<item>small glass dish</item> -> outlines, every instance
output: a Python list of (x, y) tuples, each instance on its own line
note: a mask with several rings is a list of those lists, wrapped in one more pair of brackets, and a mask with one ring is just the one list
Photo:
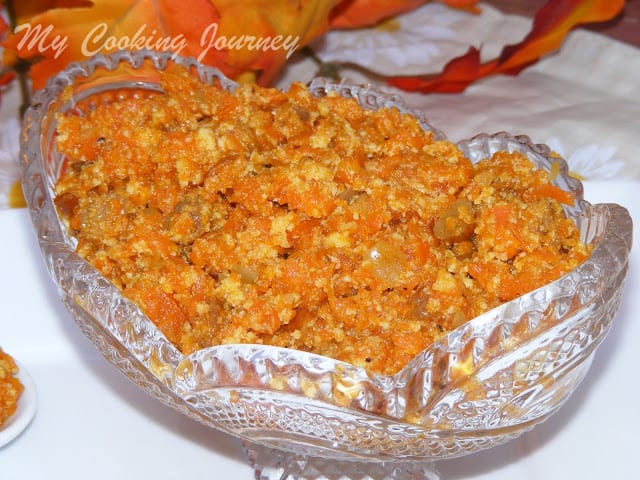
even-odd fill
[[(606, 335), (619, 306), (631, 245), (632, 222), (626, 208), (613, 204), (590, 205), (583, 198), (581, 183), (569, 175), (565, 161), (525, 137), (482, 134), (458, 145), (475, 162), (500, 150), (517, 150), (527, 155), (538, 167), (553, 173), (554, 183), (572, 194), (577, 202), (565, 211), (578, 224), (583, 240), (594, 246), (593, 254), (584, 264), (561, 278), (471, 320), (422, 352), (394, 376), (373, 375), (361, 368), (318, 355), (263, 345), (226, 345), (206, 348), (185, 357), (136, 306), (75, 252), (75, 244), (58, 217), (53, 201), (55, 183), (66, 161), (55, 149), (56, 114), (146, 90), (160, 92), (158, 72), (179, 63), (206, 83), (217, 82), (224, 88), (233, 89), (236, 85), (214, 69), (177, 56), (143, 51), (100, 56), (69, 67), (35, 95), (23, 122), (20, 156), (24, 191), (44, 259), (62, 299), (84, 333), (121, 372), (154, 397), (190, 417), (243, 439), (257, 478), (438, 478), (433, 461), (465, 455), (509, 441), (548, 418), (562, 405), (587, 373), (593, 354)], [(393, 107), (419, 117), (424, 127), (443, 137), (422, 115), (407, 108), (398, 97), (369, 88), (317, 79), (309, 85), (314, 96), (333, 91), (356, 100), (365, 108)]]

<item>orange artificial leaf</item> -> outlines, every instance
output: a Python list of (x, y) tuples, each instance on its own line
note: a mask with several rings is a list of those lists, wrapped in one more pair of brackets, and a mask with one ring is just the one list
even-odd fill
[[(11, 70), (2, 69), (0, 72), (0, 87), (4, 86), (10, 83), (15, 77), (15, 73)], [(4, 18), (0, 15), (0, 38), (4, 37), (8, 31), (9, 27)], [(0, 0), (0, 7), (2, 7), (2, 3)]]
[(55, 8), (68, 8), (85, 6), (85, 7), (93, 5), (91, 0), (29, 0), (20, 2), (14, 1), (13, 4), (13, 8), (16, 19), (16, 24), (20, 24), (36, 15)]
[[(191, 36), (197, 27), (201, 30), (211, 23), (220, 20), (209, 0), (182, 0), (179, 7), (191, 12), (199, 11), (199, 15), (175, 15), (181, 11), (175, 6), (175, 2), (143, 0), (95, 0), (91, 6), (60, 8), (48, 10), (19, 25), (14, 35), (9, 36), (5, 43), (5, 52), (14, 54), (20, 58), (33, 62), (30, 73), (34, 89), (42, 88), (49, 77), (60, 71), (70, 62), (84, 60), (96, 53), (104, 53), (123, 48), (138, 48), (173, 49), (184, 55), (200, 53), (189, 48), (200, 43)], [(127, 38), (130, 45), (124, 45)], [(141, 41), (139, 46), (134, 42)]]
[[(332, 28), (356, 28), (374, 25), (386, 19), (412, 10), (428, 2), (430, 0), (343, 0), (333, 11), (331, 15), (331, 24)], [(442, 0), (440, 1), (452, 7), (470, 9), (473, 11), (477, 11), (476, 3), (480, 0)]]
[(6, 86), (14, 80), (16, 76), (15, 72), (11, 71), (2, 71), (4, 72), (0, 72), (0, 87)]
[(536, 61), (546, 53), (560, 48), (567, 34), (578, 25), (610, 20), (623, 10), (625, 0), (552, 0), (539, 9), (535, 17), (532, 30), (523, 41), (516, 45), (504, 48), (499, 60), (500, 70), (504, 72), (519, 72), (522, 66)]
[(16, 180), (11, 186), (8, 193), (8, 204), (10, 208), (23, 208), (27, 206), (26, 201), (23, 194), (21, 182)]
[(559, 48), (570, 30), (581, 24), (605, 21), (615, 17), (623, 8), (625, 0), (551, 0), (536, 13), (531, 32), (518, 44), (505, 47), (498, 58), (481, 64), (479, 50), (471, 46), (466, 54), (449, 62), (440, 74), (408, 77), (387, 77), (389, 84), (408, 91), (419, 91), (425, 93), (458, 93), (463, 91), (473, 82), (489, 75), (501, 73), (514, 75), (536, 62), (544, 55)]
[(289, 0), (266, 1), (254, 0), (212, 0), (220, 15), (219, 36), (230, 38), (239, 38), (243, 35), (249, 35), (264, 39), (273, 38), (281, 34), (283, 40), (281, 49), (231, 49), (226, 61), (233, 65), (259, 73), (258, 84), (269, 85), (293, 52), (293, 49), (299, 49), (329, 30), (329, 17), (332, 10), (342, 0), (328, 0), (324, 1), (304, 0), (293, 2)]
[[(270, 83), (294, 51), (328, 30), (329, 13), (340, 0), (317, 1), (305, 0), (294, 2), (287, 0), (262, 1), (258, 0), (180, 0), (92, 0), (89, 5), (83, 0), (59, 0), (53, 3), (69, 5), (44, 11), (31, 18), (19, 17), (22, 22), (4, 43), (5, 51), (4, 62), (8, 65), (17, 58), (33, 62), (30, 73), (34, 89), (42, 88), (48, 78), (64, 68), (68, 63), (85, 59), (90, 55), (124, 49), (142, 49), (169, 50), (185, 56), (193, 56), (203, 63), (220, 68), (230, 78), (255, 80), (263, 84)], [(48, 3), (44, 0), (37, 0), (39, 8)], [(27, 11), (27, 1), (20, 12)]]
[(388, 77), (387, 80), (389, 84), (407, 91), (418, 91), (424, 93), (459, 93), (463, 91), (473, 82), (486, 76), (492, 72), (493, 64), (482, 64), (480, 61), (480, 51), (474, 47), (470, 47), (466, 54), (460, 57), (454, 59), (448, 63), (440, 74), (432, 76), (394, 77)]

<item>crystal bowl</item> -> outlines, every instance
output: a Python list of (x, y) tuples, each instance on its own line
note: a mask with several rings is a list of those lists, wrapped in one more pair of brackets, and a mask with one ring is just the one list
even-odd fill
[[(613, 204), (591, 205), (583, 199), (582, 184), (569, 175), (566, 163), (543, 146), (533, 144), (527, 137), (484, 133), (458, 145), (475, 162), (499, 150), (520, 151), (553, 176), (555, 184), (571, 193), (577, 201), (565, 211), (578, 224), (583, 241), (593, 244), (593, 255), (579, 267), (557, 280), (467, 322), (419, 354), (404, 369), (392, 376), (374, 375), (361, 368), (321, 356), (283, 348), (258, 345), (225, 345), (203, 349), (185, 357), (132, 302), (75, 252), (75, 241), (67, 232), (53, 205), (54, 186), (66, 159), (55, 151), (56, 113), (85, 108), (144, 90), (160, 91), (158, 71), (179, 63), (205, 83), (215, 82), (228, 90), (237, 86), (216, 70), (178, 56), (142, 51), (100, 56), (70, 66), (35, 94), (22, 126), (20, 155), (24, 192), (45, 262), (62, 299), (83, 332), (120, 371), (152, 396), (190, 417), (242, 439), (248, 447), (250, 462), (255, 465), (257, 478), (333, 478), (323, 468), (345, 477), (362, 478), (368, 464), (375, 473), (366, 478), (405, 478), (413, 467), (412, 478), (438, 478), (429, 465), (435, 460), (469, 454), (513, 439), (553, 414), (574, 391), (587, 372), (595, 350), (607, 334), (620, 303), (631, 244), (632, 223), (626, 208)], [(444, 139), (419, 112), (410, 111), (397, 96), (371, 88), (317, 79), (309, 87), (316, 96), (332, 91), (355, 99), (366, 109), (393, 107), (418, 117), (424, 127)]]

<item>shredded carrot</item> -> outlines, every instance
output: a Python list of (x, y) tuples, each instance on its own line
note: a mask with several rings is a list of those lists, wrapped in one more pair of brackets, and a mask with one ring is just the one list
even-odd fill
[(563, 215), (562, 203), (569, 203), (570, 195), (554, 186), (546, 172), (536, 169), (522, 154), (500, 152), (474, 166), (452, 142), (436, 141), (413, 117), (389, 108), (373, 112), (337, 95), (314, 99), (303, 85), (294, 84), (287, 93), (246, 84), (231, 93), (201, 83), (180, 71), (164, 74), (164, 94), (125, 97), (97, 105), (83, 116), (71, 114), (60, 118), (57, 147), (69, 160), (69, 167), (57, 186), (57, 207), (79, 242), (78, 252), (134, 300), (184, 353), (225, 342), (270, 344), (324, 354), (385, 374), (397, 372), (419, 351), (469, 319), (575, 268), (590, 252), (580, 242), (576, 226)]
[(18, 369), (14, 359), (0, 348), (0, 427), (16, 412), (18, 406), (18, 402), (25, 388), (17, 377)]

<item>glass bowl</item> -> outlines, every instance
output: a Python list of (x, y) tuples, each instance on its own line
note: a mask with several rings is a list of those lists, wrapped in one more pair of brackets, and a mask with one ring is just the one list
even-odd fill
[[(54, 186), (66, 159), (55, 151), (56, 113), (90, 108), (97, 103), (146, 90), (160, 91), (158, 73), (172, 64), (181, 64), (205, 83), (217, 82), (225, 89), (236, 87), (218, 71), (178, 56), (142, 51), (99, 56), (67, 68), (36, 93), (23, 121), (20, 153), (24, 192), (45, 262), (62, 299), (83, 332), (120, 371), (152, 396), (190, 417), (243, 440), (258, 478), (438, 478), (431, 462), (472, 453), (509, 441), (548, 418), (562, 405), (586, 374), (596, 349), (607, 334), (620, 303), (631, 244), (632, 223), (626, 208), (613, 204), (591, 205), (583, 199), (582, 184), (568, 174), (566, 163), (543, 146), (532, 144), (528, 137), (481, 134), (458, 145), (475, 162), (499, 150), (522, 151), (539, 167), (552, 173), (555, 184), (572, 193), (577, 202), (565, 211), (578, 224), (583, 240), (594, 246), (593, 254), (584, 264), (561, 278), (471, 320), (419, 354), (403, 370), (392, 376), (374, 375), (361, 368), (321, 356), (283, 348), (258, 345), (225, 345), (203, 349), (185, 357), (133, 303), (75, 252), (75, 242), (66, 231), (53, 205)], [(394, 107), (419, 117), (424, 127), (443, 137), (420, 113), (409, 110), (398, 97), (370, 88), (318, 79), (309, 84), (314, 96), (333, 91), (356, 100), (365, 108)]]

